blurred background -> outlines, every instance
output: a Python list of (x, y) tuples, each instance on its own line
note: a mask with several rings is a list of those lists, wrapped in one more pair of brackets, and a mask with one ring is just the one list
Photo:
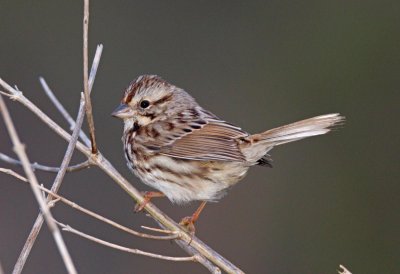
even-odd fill
[[(122, 123), (109, 115), (120, 101), (124, 88), (138, 75), (149, 73), (158, 75), (190, 92), (200, 104), (221, 117), (253, 133), (324, 113), (339, 112), (347, 117), (346, 126), (328, 135), (309, 139), (273, 149), (274, 169), (256, 167), (218, 203), (208, 205), (196, 226), (198, 237), (248, 273), (336, 273), (339, 264), (343, 264), (354, 273), (400, 273), (399, 143), (400, 1), (237, 1), (98, 1), (91, 2), (89, 45), (92, 58), (97, 42), (105, 45), (92, 96), (97, 139), (101, 151), (132, 184), (141, 190), (150, 190), (130, 173), (126, 166), (121, 143)], [(42, 91), (37, 77), (43, 76), (67, 109), (76, 117), (82, 85), (82, 1), (19, 1), (1, 0), (0, 5), (0, 77), (23, 90), (25, 95), (65, 128), (69, 128)], [(75, 202), (127, 226), (139, 229), (141, 225), (155, 226), (144, 214), (133, 214), (134, 202), (114, 182), (95, 167), (81, 172), (67, 174), (59, 193)], [(129, 254), (101, 246), (71, 234), (63, 233), (78, 269), (82, 273), (207, 273), (202, 266), (191, 263), (172, 263)], [(38, 212), (38, 208), (29, 187), (4, 174), (0, 174), (0, 261), (6, 273), (10, 273)], [(32, 162), (60, 166), (67, 145), (24, 107), (7, 99), (7, 104)], [(185, 255), (175, 244), (135, 238), (113, 229), (59, 203), (52, 211), (57, 219), (92, 235), (123, 245), (168, 255)], [(44, 226), (23, 273), (66, 273), (52, 238)], [(183, 207), (170, 204), (167, 200), (159, 199), (154, 203), (176, 220), (190, 214), (199, 204)], [(4, 123), (0, 120), (0, 152), (14, 156)], [(56, 175), (37, 171), (41, 183), (49, 187)], [(85, 160), (80, 153), (75, 152), (73, 164)], [(22, 169), (1, 162), (0, 167), (12, 168), (22, 174)]]

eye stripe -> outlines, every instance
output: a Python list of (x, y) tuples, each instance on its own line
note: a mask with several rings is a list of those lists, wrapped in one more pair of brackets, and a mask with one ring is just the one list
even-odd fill
[(159, 104), (161, 104), (171, 100), (172, 98), (172, 93), (169, 94), (163, 97), (158, 100), (153, 102), (154, 105)]

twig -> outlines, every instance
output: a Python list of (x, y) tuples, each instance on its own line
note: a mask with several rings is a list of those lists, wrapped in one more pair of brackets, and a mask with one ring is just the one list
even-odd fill
[[(49, 98), (65, 119), (70, 125), (70, 130), (73, 130), (75, 127), (75, 122), (71, 116), (68, 112), (58, 100), (52, 91), (48, 86), (44, 78), (40, 77), (39, 79), (45, 92)], [(91, 93), (99, 64), (103, 48), (102, 44), (97, 45), (95, 56), (93, 60), (89, 78), (89, 93)], [(80, 134), (81, 140), (89, 147), (91, 142), (81, 128)], [(6, 92), (5, 94), (9, 96)]]
[(97, 243), (103, 245), (119, 250), (135, 254), (164, 260), (173, 261), (189, 261), (196, 262), (197, 260), (196, 256), (186, 257), (174, 257), (161, 255), (153, 253), (146, 252), (138, 249), (134, 249), (125, 247), (105, 241), (87, 234), (77, 230), (68, 225), (66, 225), (55, 220), (55, 221), (63, 230), (64, 231), (70, 232)]
[(38, 183), (35, 175), (30, 165), (30, 162), (27, 156), (25, 151), (25, 147), (20, 141), (13, 123), (7, 109), (5, 104), (1, 95), (0, 96), (0, 106), (1, 112), (11, 139), (13, 143), (15, 153), (17, 154), (23, 164), (23, 168), (27, 176), (34, 194), (42, 212), (49, 228), (53, 236), (60, 253), (68, 272), (73, 274), (77, 273), (77, 272), (71, 258), (63, 239), (59, 230), (52, 217), (52, 215), (38, 188), (39, 184)]
[[(79, 135), (84, 118), (85, 112), (84, 110), (85, 102), (82, 95), (81, 97), (80, 105), (72, 136), (70, 140), (65, 154), (59, 171), (55, 179), (51, 188), (51, 192), (57, 193), (60, 187), (75, 148)], [(41, 229), (43, 222), (43, 216), (39, 213), (36, 219), (25, 244), (15, 265), (14, 269), (13, 274), (17, 274), (21, 273), (27, 259), (38, 235)], [(102, 47), (97, 47), (95, 58), (100, 59), (102, 51)], [(97, 71), (98, 62), (93, 62), (94, 69), (91, 78), (94, 79)], [(51, 201), (51, 197), (47, 197), (47, 202)]]
[[(186, 232), (177, 224), (165, 214), (152, 204), (148, 203), (145, 208), (155, 221), (163, 224), (166, 229), (174, 231), (180, 231), (182, 240), (185, 244), (180, 247), (190, 254), (192, 254), (188, 244), (191, 241), (190, 247), (215, 264), (228, 273), (243, 273), (241, 270), (205, 244), (196, 237), (193, 237)], [(93, 163), (103, 170), (108, 175), (129, 195), (137, 202), (142, 202), (143, 198), (138, 190), (131, 185), (112, 165), (112, 164), (99, 153), (98, 155), (92, 155), (91, 151), (86, 146), (77, 141), (76, 148), (93, 161)], [(71, 136), (21, 93), (17, 91), (0, 78), (0, 85), (9, 92), (13, 100), (17, 101), (25, 106), (29, 109), (54, 131), (65, 140), (70, 141)]]
[[(43, 77), (39, 77), (39, 80), (45, 93), (67, 122), (69, 123), (71, 132), (75, 127), (75, 122), (71, 116), (61, 103), (59, 101), (55, 95), (52, 91)], [(83, 131), (82, 128), (79, 134), (80, 139), (88, 146), (90, 146), (90, 141), (89, 139)]]
[(1, 261), (0, 263), (0, 274), (4, 274), (5, 273), (2, 266)]
[(158, 232), (161, 233), (170, 234), (176, 232), (176, 231), (167, 230), (150, 227), (146, 226), (144, 226), (142, 224), (141, 228), (146, 229), (152, 231)]
[[(39, 170), (49, 172), (56, 173), (61, 169), (58, 167), (52, 167), (43, 165), (36, 162), (30, 164), (33, 170)], [(89, 160), (87, 160), (83, 162), (75, 165), (70, 166), (67, 168), (67, 172), (72, 172), (81, 170), (89, 167), (92, 165)], [(0, 152), (0, 160), (1, 160), (7, 163), (15, 165), (22, 166), (22, 165), (21, 161), (20, 161)]]
[(340, 269), (338, 271), (339, 274), (352, 274), (347, 268), (342, 265), (339, 265)]
[[(217, 262), (205, 257), (202, 252), (192, 246), (192, 243), (188, 244), (187, 242), (181, 241), (175, 241), (180, 248), (184, 250), (190, 255), (197, 256), (198, 262), (204, 266), (206, 268), (212, 273), (217, 274), (221, 273), (221, 269), (213, 264)], [(243, 273), (241, 270), (229, 262), (227, 261), (232, 266), (228, 267), (223, 267), (224, 270), (228, 273), (233, 273), (238, 274)], [(214, 253), (219, 256), (221, 256), (217, 253)], [(222, 256), (220, 257), (225, 260)], [(197, 241), (199, 241), (198, 238)], [(201, 256), (199, 255), (202, 254)]]
[(93, 118), (92, 107), (89, 91), (88, 74), (88, 36), (89, 14), (89, 0), (84, 0), (84, 6), (83, 29), (83, 79), (84, 89), (85, 101), (87, 121), (89, 126), (92, 154), (97, 154), (98, 151), (95, 136), (95, 131)]
[[(180, 237), (179, 232), (175, 231), (157, 230), (155, 228), (155, 231), (166, 233), (171, 235), (165, 236), (157, 236), (144, 233), (138, 232), (127, 227), (121, 225), (92, 211), (82, 207), (77, 204), (58, 194), (57, 194), (42, 186), (39, 186), (40, 190), (46, 193), (72, 208), (77, 210), (92, 217), (108, 224), (116, 228), (133, 235), (144, 238), (158, 240), (171, 240), (176, 239)], [(15, 177), (24, 182), (29, 182), (26, 178), (22, 176), (10, 169), (0, 168), (0, 172), (8, 174)]]
[(0, 172), (2, 172), (6, 174), (10, 175), (17, 178), (18, 179), (25, 182), (28, 182), (28, 180), (24, 177), (13, 171), (14, 170), (4, 168), (0, 168)]

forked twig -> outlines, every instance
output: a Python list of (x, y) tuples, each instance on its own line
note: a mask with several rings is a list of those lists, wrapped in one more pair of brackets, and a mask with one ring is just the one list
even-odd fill
[[(59, 167), (53, 167), (40, 164), (36, 162), (32, 163), (31, 162), (31, 166), (34, 171), (39, 170), (47, 172), (57, 173), (60, 169)], [(83, 162), (75, 165), (70, 166), (67, 168), (67, 172), (72, 172), (81, 170), (89, 167), (92, 165), (89, 160), (87, 160)], [(20, 161), (0, 152), (0, 160), (1, 160), (7, 163), (15, 165), (22, 166), (22, 165), (21, 161)]]
[[(48, 194), (59, 201), (69, 206), (74, 209), (79, 211), (87, 215), (112, 226), (123, 231), (135, 236), (149, 239), (160, 240), (171, 240), (176, 239), (180, 237), (179, 232), (154, 229), (150, 229), (155, 231), (165, 233), (171, 235), (165, 236), (157, 236), (139, 232), (119, 224), (92, 211), (85, 208), (77, 204), (58, 194), (57, 194), (42, 186), (39, 186), (40, 190)], [(28, 182), (28, 180), (24, 177), (10, 169), (0, 168), (0, 172), (2, 172), (11, 175), (24, 182)]]
[[(157, 254), (136, 249), (129, 248), (114, 244), (92, 236), (77, 230), (73, 228), (68, 225), (63, 224), (57, 221), (55, 221), (58, 225), (62, 227), (64, 231), (70, 232), (103, 245), (116, 249), (130, 253), (146, 256), (158, 259), (173, 261), (191, 261), (195, 262), (198, 261), (198, 256), (194, 255), (189, 257), (174, 257)], [(137, 236), (150, 239), (163, 240), (170, 240), (175, 239), (180, 236), (172, 231), (174, 235), (166, 236), (156, 236), (137, 232), (114, 222), (91, 211), (86, 209), (59, 195), (54, 193), (42, 186), (39, 186), (40, 190), (45, 192), (57, 199), (57, 201), (60, 201), (88, 215), (105, 222), (124, 231)], [(29, 182), (26, 178), (22, 176), (10, 169), (0, 168), (0, 171), (13, 176), (24, 182)], [(163, 231), (164, 233), (167, 231)]]
[[(75, 122), (71, 116), (61, 103), (59, 101), (55, 95), (52, 91), (43, 77), (39, 77), (39, 80), (43, 89), (43, 90), (48, 97), (60, 113), (61, 113), (65, 120), (69, 123), (70, 128), (71, 132), (75, 127)], [(83, 131), (82, 128), (79, 134), (80, 139), (88, 146), (90, 146), (90, 141), (89, 139)], [(89, 89), (91, 90), (91, 86)]]
[(158, 254), (142, 251), (143, 250), (129, 248), (125, 247), (105, 241), (87, 234), (77, 230), (68, 225), (66, 225), (55, 220), (55, 221), (63, 230), (64, 231), (70, 232), (77, 235), (97, 243), (116, 249), (130, 253), (136, 254), (159, 259), (171, 261), (190, 261), (194, 262), (198, 261), (196, 256), (184, 257), (176, 257), (166, 256)]
[[(70, 140), (64, 157), (59, 171), (53, 183), (51, 190), (52, 192), (57, 193), (60, 187), (70, 161), (78, 139), (81, 128), (84, 118), (85, 112), (84, 110), (85, 102), (82, 95), (81, 100), (76, 122), (75, 125), (72, 136)], [(17, 274), (21, 273), (24, 266), (32, 248), (39, 233), (41, 229), (43, 222), (43, 218), (42, 214), (39, 214), (36, 219), (25, 244), (15, 265), (14, 269), (13, 274)], [(93, 74), (91, 74), (92, 83), (93, 83), (97, 70), (99, 62), (93, 62), (94, 70), (92, 70)], [(95, 60), (100, 60), (101, 55), (102, 51), (102, 46), (98, 46), (96, 51)], [(47, 197), (47, 202), (51, 201), (51, 197)]]
[(19, 138), (15, 128), (5, 104), (1, 95), (0, 96), (0, 109), (7, 128), (8, 132), (13, 144), (15, 153), (17, 154), (23, 165), (23, 169), (27, 176), (36, 199), (40, 207), (41, 211), (52, 234), (68, 272), (73, 274), (77, 273), (75, 267), (59, 230), (52, 217), (52, 215), (38, 188), (39, 185), (35, 175), (30, 165), (30, 162), (25, 151), (25, 146), (21, 142)]

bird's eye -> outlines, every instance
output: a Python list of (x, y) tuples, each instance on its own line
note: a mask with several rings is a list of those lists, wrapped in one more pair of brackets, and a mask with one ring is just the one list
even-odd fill
[(150, 104), (151, 103), (147, 100), (143, 100), (142, 102), (141, 100), (140, 107), (144, 109), (148, 107)]

